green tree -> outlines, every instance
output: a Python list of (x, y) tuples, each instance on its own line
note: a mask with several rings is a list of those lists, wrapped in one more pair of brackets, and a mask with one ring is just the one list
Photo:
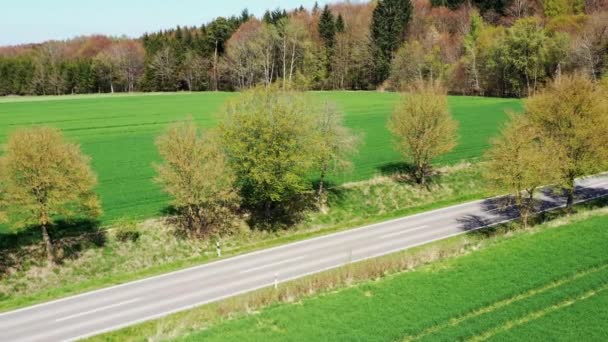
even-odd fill
[(296, 207), (303, 195), (311, 191), (311, 184), (308, 177), (312, 169), (315, 144), (315, 111), (311, 110), (304, 97), (294, 92), (278, 90), (275, 85), (268, 87), (259, 87), (243, 93), (236, 99), (230, 102), (224, 112), (224, 119), (220, 126), (222, 140), (237, 177), (237, 185), (240, 190), (244, 206), (251, 211), (253, 223), (270, 224), (275, 223), (279, 220), (290, 220), (298, 211)]
[(314, 155), (319, 178), (319, 182), (317, 191), (318, 201), (323, 210), (325, 207), (325, 186), (326, 178), (329, 174), (349, 169), (352, 165), (351, 158), (358, 150), (358, 146), (360, 142), (360, 138), (344, 125), (343, 113), (330, 103), (326, 103), (317, 117), (317, 147)]
[(345, 25), (344, 20), (341, 14), (339, 14), (336, 20), (335, 25), (336, 33), (341, 33), (345, 32)]
[(21, 129), (10, 135), (6, 148), (6, 152), (0, 160), (0, 183), (4, 184), (9, 213), (14, 225), (18, 227), (24, 227), (28, 225), (38, 225), (41, 229), (49, 263), (56, 263), (52, 240), (47, 229), (59, 219), (80, 218), (94, 219), (101, 214), (99, 201), (93, 190), (96, 184), (96, 178), (90, 167), (90, 159), (81, 153), (79, 146), (65, 141), (60, 131), (50, 128)]
[(553, 158), (554, 146), (549, 142), (541, 139), (540, 132), (529, 120), (525, 115), (512, 116), (510, 121), (502, 131), (500, 137), (494, 140), (485, 157), (487, 161), (484, 174), (488, 184), (497, 192), (506, 191), (512, 194), (515, 204), (518, 208), (523, 225), (528, 226), (530, 216), (535, 212), (535, 194), (540, 186), (553, 183), (557, 178), (558, 163), (556, 158)]
[(412, 15), (412, 6), (410, 0), (380, 0), (373, 12), (371, 27), (371, 32), (372, 42), (376, 52), (376, 84), (380, 84), (389, 77), (390, 65), (395, 53), (405, 39), (406, 29)]
[(211, 135), (204, 136), (193, 121), (188, 121), (172, 125), (156, 142), (160, 154), (163, 159), (162, 163), (155, 166), (157, 173), (156, 181), (163, 186), (164, 191), (172, 197), (171, 203), (180, 215), (182, 226), (198, 236), (207, 236), (212, 233), (225, 231), (230, 228), (234, 218), (239, 199), (234, 184), (236, 180), (233, 172), (229, 167), (227, 158), (216, 139)]
[(452, 117), (448, 109), (447, 96), (442, 88), (437, 85), (420, 83), (417, 87), (403, 95), (389, 121), (389, 128), (396, 140), (396, 147), (413, 166), (413, 176), (418, 184), (424, 185), (432, 170), (432, 161), (437, 157), (452, 150), (457, 145), (457, 132), (458, 124)]
[(331, 65), (329, 61), (331, 61), (334, 52), (334, 48), (336, 41), (336, 24), (332, 13), (327, 4), (323, 10), (319, 19), (318, 28), (319, 34), (323, 42), (327, 64), (326, 62), (326, 68), (328, 73), (332, 72), (331, 71)]
[(540, 131), (542, 138), (555, 147), (551, 155), (559, 160), (559, 181), (567, 193), (567, 205), (570, 211), (574, 202), (575, 179), (584, 176), (605, 170), (608, 165), (608, 144), (606, 144), (606, 135), (608, 131), (608, 94), (604, 88), (583, 76), (564, 76), (552, 83), (544, 90), (529, 99), (526, 103), (526, 112), (533, 124), (537, 126)]

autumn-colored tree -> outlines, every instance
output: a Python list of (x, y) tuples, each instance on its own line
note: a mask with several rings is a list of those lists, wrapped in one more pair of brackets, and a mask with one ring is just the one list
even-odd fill
[(60, 131), (52, 128), (19, 129), (9, 137), (4, 156), (0, 160), (0, 179), (5, 188), (8, 207), (14, 226), (19, 227), (35, 224), (41, 228), (49, 263), (55, 263), (55, 257), (52, 240), (48, 230), (58, 219), (81, 218), (94, 219), (101, 214), (100, 204), (94, 190), (96, 178), (90, 167), (90, 159), (81, 153), (79, 146), (65, 141)]
[(493, 188), (496, 192), (507, 191), (512, 194), (515, 204), (518, 208), (523, 225), (527, 227), (530, 216), (535, 212), (535, 195), (539, 186), (550, 184), (557, 180), (558, 160), (554, 154), (555, 150), (550, 141), (542, 139), (539, 129), (530, 122), (528, 117), (521, 115), (513, 115), (499, 137), (493, 140), (492, 145), (485, 157), (487, 162), (484, 174), (489, 186)]
[(237, 176), (237, 182), (245, 207), (250, 210), (256, 223), (272, 223), (282, 219), (288, 219), (298, 212), (293, 207), (305, 193), (310, 192), (311, 186), (308, 177), (312, 169), (315, 144), (315, 111), (311, 110), (304, 96), (288, 91), (278, 90), (275, 85), (270, 87), (259, 87), (245, 92), (228, 104), (224, 112), (224, 119), (220, 126), (222, 140)]
[(447, 96), (444, 89), (436, 84), (420, 83), (409, 92), (404, 94), (389, 120), (389, 129), (393, 133), (396, 143), (396, 148), (413, 166), (413, 175), (417, 183), (423, 185), (431, 172), (433, 160), (439, 156), (452, 150), (457, 145), (457, 132), (458, 124), (452, 117), (449, 111)]
[(157, 173), (156, 181), (163, 186), (164, 191), (172, 197), (171, 203), (178, 213), (184, 228), (199, 236), (207, 236), (212, 233), (225, 231), (231, 227), (238, 204), (239, 198), (234, 186), (235, 180), (234, 174), (228, 165), (227, 157), (219, 145), (219, 141), (210, 134), (203, 135), (192, 120), (172, 125), (163, 135), (158, 138), (156, 143), (163, 162), (155, 166)]
[(317, 147), (314, 156), (316, 161), (319, 179), (319, 183), (317, 191), (318, 200), (322, 210), (325, 205), (325, 184), (326, 178), (330, 173), (342, 171), (346, 170), (352, 166), (351, 157), (357, 152), (360, 141), (360, 137), (352, 133), (350, 129), (345, 126), (342, 112), (337, 109), (334, 104), (326, 103), (320, 110), (317, 120), (317, 134), (316, 141)]
[(554, 148), (552, 155), (560, 160), (559, 173), (560, 183), (567, 192), (567, 205), (570, 211), (574, 202), (575, 179), (597, 172), (604, 171), (607, 166), (608, 156), (608, 144), (606, 144), (606, 135), (608, 131), (608, 95), (603, 87), (581, 75), (564, 76), (552, 83), (544, 90), (527, 100), (525, 108), (532, 124), (537, 126), (543, 139), (547, 140)]

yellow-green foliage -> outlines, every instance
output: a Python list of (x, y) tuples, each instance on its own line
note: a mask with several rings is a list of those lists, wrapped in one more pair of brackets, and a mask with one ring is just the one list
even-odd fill
[(77, 216), (88, 218), (97, 218), (100, 213), (100, 204), (93, 190), (97, 182), (96, 177), (91, 169), (89, 158), (81, 153), (79, 146), (65, 141), (60, 131), (52, 128), (33, 128), (18, 130), (10, 136), (5, 154), (0, 161), (0, 178), (6, 189), (6, 201), (11, 204), (8, 207), (14, 226), (25, 227), (29, 225), (37, 225), (41, 227), (46, 244), (49, 262), (53, 260), (52, 247), (46, 226), (54, 224), (57, 219), (67, 219)]
[(390, 118), (389, 127), (396, 140), (396, 149), (402, 153), (406, 159), (413, 164), (416, 181), (423, 184), (430, 171), (433, 160), (438, 157), (452, 150), (457, 145), (457, 134), (458, 124), (452, 117), (448, 109), (448, 100), (443, 90), (434, 85), (423, 85), (405, 94)]
[(548, 141), (541, 140), (539, 129), (530, 123), (526, 116), (512, 116), (511, 121), (503, 130), (500, 137), (495, 139), (492, 146), (486, 155), (487, 161), (485, 176), (488, 180), (488, 184), (493, 187), (495, 192), (500, 193), (503, 189), (513, 194), (520, 211), (524, 225), (527, 225), (529, 216), (534, 209), (534, 203), (533, 199), (535, 192), (540, 186), (553, 183), (556, 179), (559, 166), (558, 160), (552, 156), (552, 152), (555, 147)]
[(157, 139), (157, 144), (163, 163), (155, 166), (158, 174), (156, 180), (172, 198), (171, 204), (178, 210), (183, 221), (184, 226), (200, 235), (206, 235), (219, 228), (226, 229), (230, 222), (239, 199), (234, 186), (235, 178), (232, 171), (228, 165), (227, 159), (216, 139), (211, 136), (203, 136), (199, 131), (194, 122), (191, 120), (186, 122), (175, 124)]
[(561, 15), (574, 14), (578, 14), (583, 12), (585, 8), (585, 0), (543, 0), (542, 2), (544, 14), (549, 17), (553, 17)]
[(246, 206), (261, 213), (266, 221), (274, 214), (283, 214), (282, 207), (307, 192), (311, 187), (308, 175), (314, 165), (314, 154), (316, 150), (315, 135), (316, 109), (308, 104), (304, 96), (298, 93), (280, 90), (271, 87), (255, 89), (245, 92), (227, 105), (224, 111), (224, 121), (219, 125), (223, 145), (226, 150), (237, 176), (237, 183)]
[(531, 124), (536, 126), (540, 131), (541, 138), (547, 141), (552, 146), (551, 157), (559, 161), (559, 178), (563, 186), (572, 191), (574, 187), (574, 178), (604, 171), (608, 160), (608, 145), (606, 139), (608, 128), (608, 95), (605, 88), (583, 76), (565, 76), (557, 80), (542, 91), (530, 98), (526, 103), (526, 113), (529, 117)]

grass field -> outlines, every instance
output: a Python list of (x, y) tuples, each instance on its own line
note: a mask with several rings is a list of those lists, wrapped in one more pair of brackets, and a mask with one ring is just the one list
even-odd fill
[[(166, 207), (167, 199), (152, 181), (154, 174), (151, 164), (158, 159), (154, 143), (155, 138), (170, 123), (191, 116), (204, 127), (213, 127), (218, 121), (218, 112), (227, 99), (238, 95), (231, 93), (195, 93), (191, 94), (169, 94), (118, 96), (8, 99), (0, 99), (0, 145), (5, 142), (8, 134), (18, 127), (47, 125), (61, 128), (68, 137), (80, 143), (84, 151), (93, 157), (93, 166), (99, 177), (99, 193), (103, 202), (105, 223), (122, 217), (139, 218), (158, 215)], [(393, 150), (390, 136), (386, 128), (386, 123), (398, 95), (392, 93), (358, 92), (322, 92), (309, 95), (334, 102), (345, 111), (347, 125), (363, 134), (364, 142), (354, 161), (355, 165), (353, 172), (335, 177), (334, 181), (338, 183), (367, 179), (381, 172), (400, 158)], [(518, 100), (465, 97), (450, 97), (450, 106), (456, 119), (460, 121), (460, 145), (451, 153), (442, 158), (439, 162), (448, 163), (479, 157), (487, 146), (490, 137), (496, 134), (501, 123), (505, 118), (505, 110), (520, 110), (522, 103)]]
[(605, 212), (599, 216), (551, 229), (546, 227), (515, 235), (488, 247), (464, 256), (429, 265), (412, 272), (404, 273), (291, 304), (276, 305), (260, 312), (212, 326), (208, 329), (182, 338), (187, 341), (312, 341), (321, 340), (344, 341), (376, 341), (531, 340), (608, 340), (607, 308), (608, 298), (608, 235), (606, 231), (608, 217)]

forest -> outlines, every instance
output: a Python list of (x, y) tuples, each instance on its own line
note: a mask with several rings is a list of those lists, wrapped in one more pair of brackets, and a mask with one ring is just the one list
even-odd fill
[(202, 91), (231, 91), (276, 83), (303, 90), (399, 90), (418, 80), (442, 81), (450, 94), (510, 97), (525, 97), (563, 73), (582, 73), (593, 79), (605, 77), (608, 65), (608, 1), (602, 0), (381, 0), (368, 2), (338, 2), (322, 7), (271, 10), (258, 19), (245, 10), (241, 14), (226, 18), (220, 17), (198, 27), (179, 27), (145, 34), (137, 39), (123, 37), (87, 36), (64, 41), (50, 41), (39, 44), (0, 47), (0, 95), (50, 95), (127, 92)]

